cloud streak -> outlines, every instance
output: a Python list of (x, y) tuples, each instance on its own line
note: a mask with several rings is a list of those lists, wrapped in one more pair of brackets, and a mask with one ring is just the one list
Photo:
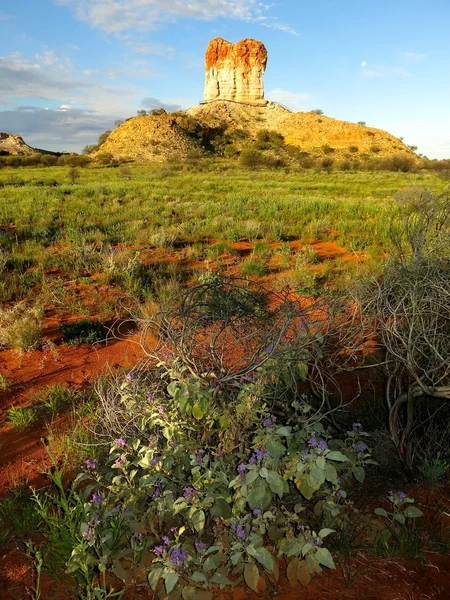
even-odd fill
[(131, 32), (143, 32), (160, 28), (163, 24), (175, 21), (180, 18), (188, 18), (200, 20), (214, 20), (220, 18), (225, 18), (258, 23), (263, 26), (295, 34), (295, 30), (288, 25), (279, 22), (277, 18), (271, 15), (270, 11), (272, 7), (257, 0), (53, 0), (57, 4), (66, 6), (75, 14), (76, 18), (108, 33), (118, 35)]

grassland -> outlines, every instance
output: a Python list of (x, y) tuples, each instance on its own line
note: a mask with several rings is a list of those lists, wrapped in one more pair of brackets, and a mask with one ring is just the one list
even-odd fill
[(410, 186), (443, 187), (443, 183), (427, 172), (407, 175), (383, 172), (318, 172), (311, 170), (297, 172), (244, 170), (220, 162), (208, 170), (185, 169), (177, 166), (90, 167), (80, 171), (75, 183), (70, 183), (69, 169), (60, 167), (42, 168), (3, 169), (0, 173), (0, 247), (3, 253), (6, 272), (22, 279), (8, 290), (4, 281), (0, 300), (6, 301), (24, 297), (24, 288), (32, 289), (35, 283), (42, 282), (48, 269), (59, 269), (62, 275), (72, 276), (78, 272), (103, 270), (98, 257), (113, 247), (140, 250), (162, 247), (172, 250), (195, 245), (194, 254), (201, 256), (204, 248), (217, 240), (235, 242), (239, 240), (278, 242), (297, 240), (306, 244), (314, 240), (333, 241), (349, 252), (366, 251), (375, 256), (389, 251), (390, 223), (396, 212), (394, 197), (397, 192)]

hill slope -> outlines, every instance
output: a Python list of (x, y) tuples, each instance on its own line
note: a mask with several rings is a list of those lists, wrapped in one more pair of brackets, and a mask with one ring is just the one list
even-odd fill
[(109, 152), (115, 159), (129, 159), (139, 161), (163, 162), (167, 160), (183, 160), (192, 153), (200, 155), (214, 136), (219, 137), (226, 131), (226, 135), (241, 131), (247, 134), (245, 141), (238, 143), (239, 148), (252, 143), (250, 138), (255, 138), (258, 131), (264, 129), (277, 131), (283, 135), (287, 144), (295, 146), (314, 157), (330, 155), (337, 159), (350, 158), (356, 159), (381, 158), (400, 152), (415, 156), (401, 141), (385, 131), (335, 119), (314, 113), (294, 113), (273, 101), (264, 106), (255, 106), (229, 101), (215, 101), (195, 106), (183, 113), (168, 114), (164, 112), (158, 115), (136, 117), (129, 119), (112, 132), (100, 148), (93, 153), (93, 157)]
[(287, 143), (298, 147), (314, 156), (322, 156), (330, 153), (337, 158), (351, 157), (356, 158), (362, 155), (366, 157), (384, 157), (399, 152), (413, 154), (401, 141), (383, 130), (338, 120), (311, 112), (294, 113), (274, 102), (269, 102), (266, 107), (255, 107), (227, 101), (217, 101), (196, 106), (189, 109), (186, 113), (205, 125), (216, 126), (222, 121), (226, 121), (230, 127), (244, 130), (254, 136), (258, 130), (265, 129), (276, 130), (284, 136)]
[(146, 161), (163, 162), (167, 160), (183, 159), (191, 152), (200, 150), (199, 144), (188, 136), (178, 123), (177, 118), (166, 113), (155, 116), (142, 116), (129, 119), (112, 132), (104, 143), (92, 156), (96, 156), (106, 153), (111, 153), (115, 159), (131, 159), (139, 161)]

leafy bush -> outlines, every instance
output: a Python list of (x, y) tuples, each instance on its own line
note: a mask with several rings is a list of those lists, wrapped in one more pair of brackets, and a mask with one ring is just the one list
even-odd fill
[(63, 336), (63, 340), (65, 344), (73, 345), (92, 344), (104, 341), (106, 336), (106, 330), (102, 323), (92, 320), (82, 320), (72, 323), (63, 323), (60, 327)]
[(253, 148), (246, 148), (241, 151), (239, 160), (240, 164), (246, 167), (254, 168), (263, 164), (264, 162), (264, 156), (261, 151)]
[[(148, 371), (138, 368), (121, 378), (97, 386), (101, 406), (98, 418), (98, 440), (107, 451), (84, 461), (83, 470), (69, 492), (65, 492), (58, 469), (52, 476), (59, 489), (58, 496), (35, 497), (49, 542), (43, 556), (76, 577), (85, 590), (92, 594), (99, 574), (112, 570), (125, 584), (145, 578), (154, 592), (213, 599), (209, 588), (223, 587), (243, 579), (249, 588), (257, 592), (259, 579), (278, 580), (277, 559), (286, 556), (299, 581), (305, 584), (324, 567), (334, 569), (334, 562), (325, 542), (342, 507), (347, 487), (364, 480), (364, 465), (370, 463), (366, 434), (357, 422), (344, 437), (337, 437), (320, 408), (295, 392), (307, 375), (309, 358), (321, 340), (317, 332), (299, 324), (299, 314), (288, 298), (270, 309), (267, 297), (260, 291), (238, 286), (211, 274), (209, 282), (187, 293), (179, 307), (152, 319), (152, 330), (162, 342), (155, 350), (159, 365)], [(247, 346), (254, 354), (236, 358), (232, 367), (216, 340), (224, 332), (226, 348), (231, 348), (230, 332), (240, 339), (241, 324), (247, 325)], [(187, 328), (194, 347), (181, 343)], [(211, 343), (206, 332), (216, 332)]]
[[(242, 382), (238, 391), (231, 393), (180, 371), (176, 365), (164, 365), (162, 374), (168, 388), (154, 387), (151, 376), (131, 373), (114, 388), (114, 405), (105, 399), (110, 411), (100, 417), (102, 421), (120, 413), (129, 421), (133, 417), (134, 433), (126, 436), (117, 429), (106, 459), (87, 459), (70, 495), (68, 520), (63, 510), (57, 523), (47, 520), (50, 539), (56, 539), (55, 530), (70, 543), (64, 554), (68, 573), (79, 574), (79, 579), (93, 582), (96, 570), (110, 569), (126, 583), (147, 575), (150, 588), (158, 590), (163, 580), (166, 592), (187, 587), (193, 599), (197, 590), (226, 585), (241, 577), (256, 592), (260, 576), (276, 579), (276, 559), (284, 556), (295, 563), (299, 579), (304, 584), (324, 567), (334, 569), (334, 561), (323, 540), (334, 531), (328, 526), (339, 513), (346, 487), (364, 479), (364, 464), (369, 462), (369, 452), (359, 427), (349, 431), (344, 439), (337, 439), (322, 421), (323, 415), (304, 400), (294, 400), (285, 410), (286, 418), (276, 417), (270, 412), (265, 391), (269, 389), (274, 369), (280, 369), (275, 363)], [(47, 561), (56, 548), (48, 546)]]

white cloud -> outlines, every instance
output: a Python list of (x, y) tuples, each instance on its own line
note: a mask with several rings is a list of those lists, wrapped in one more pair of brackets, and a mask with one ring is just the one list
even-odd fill
[(360, 70), (360, 75), (365, 78), (370, 78), (370, 79), (383, 77), (385, 75), (379, 70), (369, 69), (365, 69), (361, 71)]
[(178, 18), (190, 18), (202, 20), (213, 20), (219, 18), (228, 18), (250, 22), (257, 22), (263, 26), (277, 29), (296, 34), (293, 28), (280, 22), (268, 12), (272, 7), (257, 0), (54, 0), (57, 4), (64, 5), (74, 12), (77, 18), (111, 34), (120, 34), (124, 32), (143, 32), (160, 27), (164, 23), (170, 22)]
[(410, 77), (411, 73), (402, 67), (381, 65), (371, 69), (363, 68), (360, 72), (360, 76), (364, 78), (371, 79), (375, 79), (377, 78), (398, 76), (403, 77)]
[(422, 53), (412, 52), (403, 52), (402, 55), (405, 59), (411, 61), (415, 61), (417, 62), (423, 59), (426, 55)]
[(361, 63), (361, 67), (364, 68), (367, 66), (367, 62), (365, 61), (364, 61)]
[(292, 110), (296, 111), (305, 110), (305, 104), (310, 98), (310, 94), (304, 93), (303, 94), (295, 93), (285, 90), (278, 88), (276, 88), (266, 93), (267, 99), (277, 102), (283, 105)]

